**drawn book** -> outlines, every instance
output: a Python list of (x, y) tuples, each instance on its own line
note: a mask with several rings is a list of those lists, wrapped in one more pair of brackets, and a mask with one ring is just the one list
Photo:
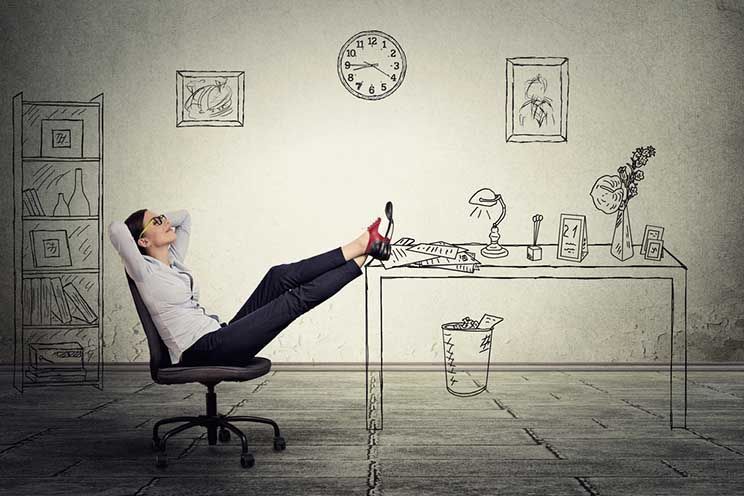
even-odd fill
[(82, 295), (72, 283), (68, 283), (62, 287), (71, 307), (75, 309), (84, 322), (88, 324), (94, 324), (97, 320), (96, 314)]
[(50, 279), (53, 297), (52, 300), (52, 315), (59, 321), (64, 324), (68, 324), (72, 321), (72, 317), (68, 303), (62, 284), (61, 278), (57, 277)]

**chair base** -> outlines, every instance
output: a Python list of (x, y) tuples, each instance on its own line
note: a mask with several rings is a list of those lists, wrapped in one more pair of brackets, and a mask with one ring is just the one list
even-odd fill
[[(272, 426), (274, 433), (273, 446), (275, 451), (283, 451), (286, 447), (286, 443), (280, 432), (278, 425), (272, 420), (267, 418), (254, 416), (230, 416), (217, 413), (216, 400), (216, 395), (214, 391), (214, 385), (207, 385), (208, 389), (206, 395), (207, 415), (191, 416), (181, 416), (162, 419), (154, 423), (152, 441), (154, 450), (158, 451), (156, 458), (156, 465), (161, 468), (167, 466), (166, 445), (168, 438), (193, 427), (207, 427), (208, 445), (216, 445), (218, 440), (226, 444), (230, 439), (230, 431), (238, 436), (241, 441), (241, 465), (245, 468), (249, 468), (255, 464), (254, 456), (248, 453), (248, 443), (245, 434), (231, 422), (241, 422), (239, 421), (262, 423)], [(161, 438), (158, 431), (161, 426), (174, 423), (182, 424), (169, 430)]]

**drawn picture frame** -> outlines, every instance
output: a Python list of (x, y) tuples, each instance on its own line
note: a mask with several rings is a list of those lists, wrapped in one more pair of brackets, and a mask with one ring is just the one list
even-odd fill
[(176, 127), (244, 127), (244, 118), (245, 75), (244, 71), (196, 71), (178, 70), (176, 74)]
[(32, 255), (33, 263), (35, 268), (52, 267), (68, 267), (72, 266), (69, 243), (66, 230), (32, 230), (30, 232)]
[(648, 260), (659, 261), (663, 258), (663, 239), (650, 239), (647, 243), (647, 250), (645, 254), (644, 253), (644, 258)]
[(80, 119), (42, 119), (41, 124), (40, 156), (54, 158), (82, 158), (83, 152), (84, 120)]
[(569, 91), (569, 78), (568, 57), (517, 57), (506, 59), (506, 106), (505, 110), (506, 122), (505, 130), (506, 142), (519, 143), (546, 142), (567, 142)]
[(586, 215), (581, 215), (567, 214), (561, 213), (560, 218), (558, 235), (557, 258), (568, 261), (581, 262), (588, 253), (588, 241)]
[(664, 228), (660, 226), (646, 225), (644, 231), (644, 233), (640, 251), (641, 254), (645, 255), (647, 248), (647, 243), (651, 240), (663, 240)]

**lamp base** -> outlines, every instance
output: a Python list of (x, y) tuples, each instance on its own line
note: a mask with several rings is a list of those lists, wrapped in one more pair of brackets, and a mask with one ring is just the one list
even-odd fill
[(497, 243), (493, 243), (488, 245), (481, 250), (482, 255), (488, 258), (501, 258), (506, 257), (509, 253), (507, 249), (501, 246)]

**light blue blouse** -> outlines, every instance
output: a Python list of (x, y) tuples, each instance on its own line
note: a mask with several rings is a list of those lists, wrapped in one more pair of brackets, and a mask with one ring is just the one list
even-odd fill
[(177, 238), (169, 247), (171, 264), (167, 265), (153, 257), (141, 254), (125, 223), (120, 221), (111, 222), (109, 226), (109, 236), (113, 245), (123, 260), (126, 272), (135, 282), (145, 304), (162, 339), (169, 351), (171, 361), (174, 365), (179, 362), (183, 352), (201, 337), (206, 334), (220, 328), (220, 317), (210, 314), (199, 304), (199, 289), (193, 274), (183, 263), (189, 243), (191, 227), (191, 217), (187, 210), (177, 210), (164, 213), (175, 228)]

